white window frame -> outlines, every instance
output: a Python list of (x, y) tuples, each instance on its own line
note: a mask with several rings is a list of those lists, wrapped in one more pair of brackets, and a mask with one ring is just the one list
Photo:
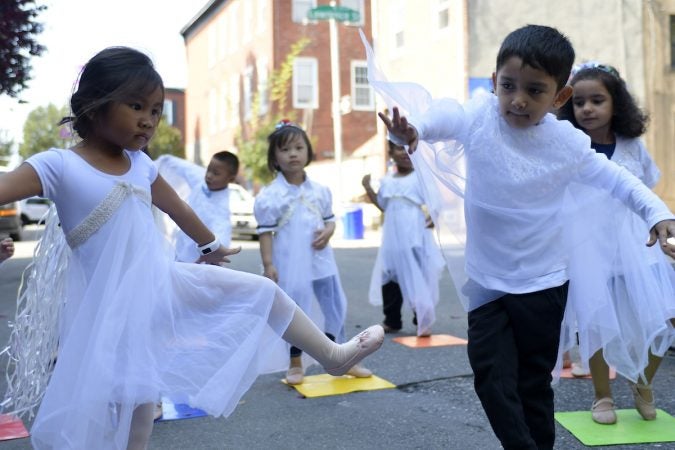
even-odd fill
[(169, 99), (164, 98), (163, 107), (163, 112), (162, 110), (164, 120), (168, 125), (173, 126), (175, 121), (174, 110), (174, 101)]
[(252, 115), (253, 95), (253, 79), (254, 69), (252, 65), (248, 65), (245, 69), (242, 75), (243, 85), (243, 99), (244, 119), (247, 120), (251, 119)]
[[(351, 79), (351, 106), (352, 110), (363, 111), (371, 111), (375, 110), (375, 100), (374, 91), (366, 79), (365, 83), (357, 83), (356, 76), (356, 69), (359, 68), (367, 69), (367, 62), (363, 60), (352, 60), (351, 63), (350, 73)], [(367, 89), (369, 100), (368, 104), (358, 104), (357, 102), (358, 96), (356, 95), (357, 89), (360, 90)]]
[(349, 25), (354, 26), (363, 26), (365, 23), (365, 15), (364, 0), (340, 0), (340, 5), (345, 6), (358, 11), (360, 15), (360, 18), (358, 22), (349, 22)]
[[(293, 103), (293, 108), (300, 109), (318, 109), (319, 105), (318, 71), (318, 61), (316, 58), (302, 57), (298, 57), (294, 60), (293, 67), (292, 93)], [(303, 65), (309, 66), (311, 82), (310, 88), (312, 89), (312, 100), (306, 103), (298, 101), (298, 66)]]
[(267, 58), (258, 58), (256, 63), (257, 77), (257, 90), (259, 101), (259, 114), (263, 115), (267, 113), (269, 109), (269, 73), (267, 65)]
[[(292, 0), (291, 16), (291, 20), (296, 23), (303, 23), (307, 20), (306, 16), (308, 11), (316, 6), (316, 0)], [(299, 8), (301, 7), (305, 8), (306, 6), (310, 6), (305, 11), (303, 15), (302, 12)]]

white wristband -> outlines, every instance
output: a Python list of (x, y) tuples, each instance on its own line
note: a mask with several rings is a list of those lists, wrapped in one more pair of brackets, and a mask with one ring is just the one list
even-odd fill
[(219, 239), (216, 237), (214, 241), (200, 246), (198, 244), (197, 248), (199, 252), (203, 255), (206, 255), (211, 253), (217, 250), (221, 245)]

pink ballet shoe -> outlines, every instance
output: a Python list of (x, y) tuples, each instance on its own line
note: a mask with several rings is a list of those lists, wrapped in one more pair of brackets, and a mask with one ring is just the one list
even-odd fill
[(363, 366), (359, 364), (357, 364), (353, 366), (347, 371), (347, 375), (350, 375), (357, 378), (367, 378), (372, 376), (373, 375), (372, 371)]
[(384, 338), (384, 331), (381, 325), (373, 325), (357, 335), (344, 345), (349, 346), (356, 344), (356, 351), (348, 360), (338, 367), (330, 368), (326, 368), (326, 372), (334, 376), (339, 376), (347, 373), (349, 369), (356, 365), (367, 356), (379, 349), (383, 342)]
[[(629, 385), (633, 394), (636, 409), (644, 420), (655, 420), (656, 416), (655, 401), (654, 403), (651, 383), (647, 385), (629, 382)], [(652, 401), (649, 401), (644, 398), (640, 392), (640, 390), (651, 392)]]
[(288, 368), (286, 375), (286, 380), (287, 384), (292, 385), (298, 385), (303, 383), (304, 377), (304, 368), (297, 366), (293, 366)]
[(600, 399), (593, 402), (591, 411), (592, 413), (592, 418), (596, 423), (608, 425), (615, 424), (617, 420), (614, 403), (612, 398), (608, 397), (605, 397)]

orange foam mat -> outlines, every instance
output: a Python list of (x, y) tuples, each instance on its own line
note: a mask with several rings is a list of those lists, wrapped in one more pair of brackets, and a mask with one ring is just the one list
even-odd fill
[[(582, 377), (578, 377), (571, 374), (571, 368), (566, 368), (561, 371), (561, 373), (560, 378), (575, 379), (590, 379), (592, 378), (590, 374)], [(609, 376), (611, 380), (615, 379), (616, 377), (616, 371), (612, 368), (610, 368), (610, 372)]]
[(425, 337), (412, 336), (398, 337), (391, 339), (395, 342), (413, 348), (423, 348), (443, 346), (466, 345), (468, 341), (466, 339), (444, 334), (438, 334)]
[(23, 423), (21, 419), (15, 416), (4, 414), (0, 414), (0, 441), (16, 439), (28, 437), (30, 435)]

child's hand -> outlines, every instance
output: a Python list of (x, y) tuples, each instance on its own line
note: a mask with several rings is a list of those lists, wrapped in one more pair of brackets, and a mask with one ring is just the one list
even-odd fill
[(419, 137), (416, 129), (408, 123), (407, 118), (399, 115), (399, 111), (397, 107), (393, 107), (393, 115), (391, 120), (385, 115), (379, 112), (378, 115), (388, 129), (389, 133), (401, 141), (407, 143), (409, 147), (408, 151), (411, 155), (415, 151), (417, 146)]
[(672, 258), (675, 258), (675, 220), (669, 219), (670, 220), (659, 221), (650, 231), (650, 238), (646, 246), (653, 246), (658, 240), (660, 244), (661, 249), (664, 253)]
[(333, 234), (334, 230), (334, 226), (329, 228), (328, 225), (325, 229), (319, 230), (315, 232), (315, 238), (312, 243), (312, 247), (316, 250), (320, 250), (325, 248)]
[(222, 266), (225, 266), (225, 264), (230, 262), (228, 257), (236, 254), (241, 251), (241, 247), (232, 248), (228, 248), (222, 245), (214, 252), (201, 256), (195, 263), (203, 263)]
[(0, 262), (1, 262), (13, 256), (14, 252), (14, 244), (12, 238), (4, 238), (0, 243)]
[(371, 176), (369, 173), (362, 178), (362, 185), (367, 191), (370, 187), (371, 189)]
[(270, 279), (276, 283), (278, 282), (278, 273), (274, 265), (270, 264), (268, 265), (264, 265), (263, 268), (263, 276), (264, 276)]

